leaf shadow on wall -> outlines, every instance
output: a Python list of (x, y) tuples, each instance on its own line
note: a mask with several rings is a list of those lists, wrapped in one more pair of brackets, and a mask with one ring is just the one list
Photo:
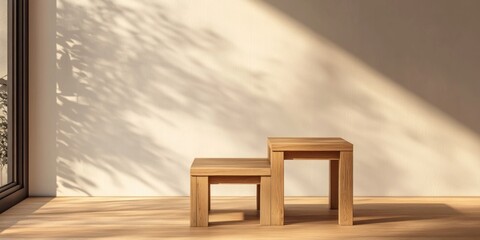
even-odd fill
[[(125, 179), (130, 179), (140, 186), (147, 186), (149, 195), (169, 192), (178, 195), (188, 195), (188, 171), (191, 159), (185, 157), (180, 146), (176, 149), (166, 147), (154, 139), (142, 133), (128, 116), (132, 115), (156, 119), (159, 123), (175, 129), (183, 127), (165, 117), (164, 112), (179, 112), (199, 121), (211, 121), (225, 129), (238, 129), (248, 125), (250, 129), (234, 136), (251, 145), (251, 138), (258, 138), (257, 133), (265, 132), (262, 126), (255, 124), (255, 114), (264, 111), (280, 111), (273, 103), (263, 99), (254, 112), (249, 111), (249, 106), (260, 103), (258, 95), (240, 91), (235, 81), (224, 81), (216, 69), (230, 69), (240, 78), (261, 78), (260, 73), (252, 71), (225, 60), (230, 50), (229, 43), (218, 34), (207, 29), (203, 30), (191, 29), (176, 20), (160, 3), (148, 0), (148, 6), (155, 11), (141, 12), (108, 0), (93, 1), (87, 6), (60, 0), (57, 9), (57, 56), (58, 80), (57, 103), (58, 107), (57, 132), (58, 157), (57, 182), (63, 189), (85, 195), (104, 195), (109, 193), (94, 191), (107, 182), (121, 189)], [(193, 49), (214, 60), (218, 66), (204, 66), (201, 58), (178, 52), (186, 48)], [(109, 176), (99, 180), (100, 174)], [(254, 86), (260, 92), (262, 85)]]

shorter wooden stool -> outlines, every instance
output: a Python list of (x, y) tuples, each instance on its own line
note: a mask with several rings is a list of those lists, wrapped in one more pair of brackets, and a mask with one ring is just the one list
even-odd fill
[(191, 193), (190, 197), (191, 203), (191, 213), (190, 222), (192, 227), (204, 227), (208, 226), (208, 213), (210, 206), (210, 184), (228, 183), (247, 184), (259, 184), (259, 190), (257, 186), (257, 209), (260, 208), (260, 225), (270, 225), (270, 164), (269, 159), (263, 158), (195, 158), (192, 164), (190, 173), (191, 177)]

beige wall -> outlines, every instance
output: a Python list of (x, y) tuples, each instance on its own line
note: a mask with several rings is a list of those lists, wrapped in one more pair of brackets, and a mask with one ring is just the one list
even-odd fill
[[(465, 104), (478, 103), (478, 97), (470, 93), (479, 87), (470, 77), (480, 75), (465, 65), (426, 65), (437, 69), (434, 77), (421, 67), (410, 64), (419, 49), (409, 48), (380, 55), (385, 50), (404, 47), (402, 41), (382, 41), (382, 38), (402, 39), (383, 25), (363, 24), (362, 20), (374, 13), (388, 6), (376, 1), (362, 1), (362, 7), (355, 1), (342, 1), (337, 4), (327, 1), (305, 1), (296, 8), (286, 6), (288, 2), (235, 0), (229, 1), (101, 1), (46, 0), (31, 2), (31, 123), (30, 152), (31, 160), (30, 187), (31, 195), (188, 195), (189, 166), (194, 157), (207, 156), (232, 157), (265, 156), (267, 136), (342, 136), (355, 144), (354, 186), (356, 195), (480, 195), (480, 140), (478, 124), (472, 122), (474, 108), (463, 108), (454, 113), (435, 99), (466, 95)], [(286, 195), (326, 195), (328, 187), (326, 161), (287, 162), (286, 171)], [(443, 29), (427, 18), (421, 25), (397, 26), (402, 36), (423, 27), (449, 35), (450, 28)], [(213, 194), (232, 195), (254, 194), (252, 186), (215, 188)], [(446, 82), (463, 85), (453, 93), (435, 86)], [(433, 50), (420, 60), (436, 62), (445, 55), (435, 55)], [(319, 19), (307, 9), (327, 9)], [(380, 20), (397, 23), (399, 16), (391, 15)], [(404, 7), (416, 7), (412, 1), (394, 2)], [(475, 48), (474, 44), (465, 40), (465, 44), (454, 49)], [(411, 78), (415, 80), (424, 91), (415, 91)], [(372, 56), (358, 50), (367, 49), (378, 55)], [(439, 11), (434, 8), (419, 6), (424, 11)], [(452, 39), (438, 39), (443, 45)], [(452, 10), (457, 6), (438, 6)], [(396, 65), (397, 57), (405, 61)], [(454, 75), (463, 69), (465, 75)], [(379, 36), (370, 40), (366, 35)], [(354, 45), (356, 38), (362, 44)], [(468, 29), (479, 34), (476, 28)]]

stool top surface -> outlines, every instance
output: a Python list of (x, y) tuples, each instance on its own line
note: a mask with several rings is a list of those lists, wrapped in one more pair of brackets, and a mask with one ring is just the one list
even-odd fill
[(269, 159), (265, 158), (195, 158), (191, 166), (190, 171), (191, 175), (216, 176), (261, 176), (270, 175), (270, 164)]
[(268, 137), (268, 144), (269, 148), (273, 151), (353, 151), (353, 144), (341, 138), (335, 137), (322, 138), (300, 137)]

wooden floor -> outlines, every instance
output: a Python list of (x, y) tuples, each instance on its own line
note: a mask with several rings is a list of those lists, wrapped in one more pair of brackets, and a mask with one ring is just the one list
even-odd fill
[(63, 198), (29, 198), (0, 215), (0, 238), (8, 239), (17, 238), (55, 238), (59, 239), (88, 238), (136, 239), (147, 238), (163, 239), (167, 238), (184, 239), (342, 239), (350, 238), (365, 239), (409, 239), (413, 237), (420, 239), (480, 239), (480, 198), (355, 198), (354, 226), (337, 226), (337, 212), (328, 209), (327, 198), (300, 197), (302, 198), (286, 198), (285, 226), (259, 226), (259, 217), (255, 207), (254, 197), (217, 197), (213, 199), (209, 228), (189, 228), (189, 197), (135, 198), (97, 197), (84, 198), (74, 197)]

